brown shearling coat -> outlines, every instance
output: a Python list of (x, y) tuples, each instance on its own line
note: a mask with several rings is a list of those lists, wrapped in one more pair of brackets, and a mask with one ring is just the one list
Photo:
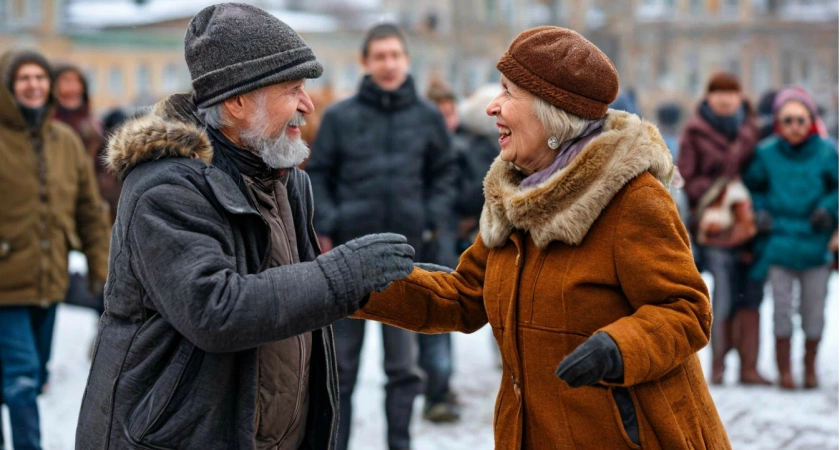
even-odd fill
[[(475, 331), (489, 322), (502, 353), (503, 374), (496, 404), (494, 429), (496, 449), (727, 449), (731, 446), (707, 388), (696, 352), (708, 343), (712, 317), (707, 288), (692, 262), (688, 236), (664, 184), (669, 184), (674, 170), (670, 156), (655, 127), (627, 113), (610, 111), (602, 134), (589, 143), (569, 167), (535, 188), (520, 189), (521, 174), (508, 163), (496, 160), (485, 179), (486, 202), (481, 220), (481, 234), (452, 274), (431, 273), (416, 269), (409, 277), (374, 295), (356, 317), (375, 320), (421, 332)], [(639, 422), (641, 448), (629, 441), (608, 383), (573, 389), (555, 375), (557, 364), (597, 331), (607, 332), (621, 349), (625, 373), (620, 386), (629, 388)]]

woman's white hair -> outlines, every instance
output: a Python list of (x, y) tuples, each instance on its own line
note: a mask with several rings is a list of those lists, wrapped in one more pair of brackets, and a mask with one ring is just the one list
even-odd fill
[(590, 121), (556, 107), (539, 97), (535, 97), (534, 104), (534, 111), (538, 119), (548, 134), (557, 138), (560, 143), (565, 142), (578, 136), (584, 132)]

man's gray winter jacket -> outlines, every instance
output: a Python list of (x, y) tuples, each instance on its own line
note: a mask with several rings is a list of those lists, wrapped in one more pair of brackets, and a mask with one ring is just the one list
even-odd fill
[(301, 263), (259, 271), (267, 248), (268, 226), (243, 193), (237, 167), (214, 150), (206, 132), (195, 117), (194, 108), (188, 96), (173, 96), (158, 104), (152, 114), (125, 125), (111, 140), (109, 163), (114, 172), (126, 178), (113, 231), (106, 296), (106, 311), (101, 320), (98, 338), (77, 429), (76, 449), (253, 449), (258, 393), (258, 346), (313, 331), (310, 388), (310, 405), (304, 449), (333, 449), (337, 425), (338, 383), (331, 323), (357, 310), (359, 299), (349, 299), (335, 287), (342, 275), (315, 260), (319, 253), (312, 224), (313, 208), (308, 176), (295, 168), (288, 183)]

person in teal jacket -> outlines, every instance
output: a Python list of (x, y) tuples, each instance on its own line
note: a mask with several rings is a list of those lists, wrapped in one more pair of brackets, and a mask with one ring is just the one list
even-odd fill
[(781, 388), (795, 389), (790, 367), (790, 339), (793, 329), (792, 323), (794, 283), (800, 284), (799, 312), (806, 337), (805, 366), (805, 388), (817, 388), (815, 364), (818, 344), (822, 335), (831, 256), (827, 247), (838, 222), (838, 154), (832, 143), (820, 133), (824, 129), (813, 100), (804, 89), (795, 87), (780, 91), (774, 103), (775, 133), (760, 143), (753, 160), (743, 176), (744, 183), (750, 189), (755, 209), (756, 224), (760, 234), (754, 249), (756, 260), (750, 275), (757, 280), (769, 277), (774, 297), (774, 333), (776, 337), (776, 355)]

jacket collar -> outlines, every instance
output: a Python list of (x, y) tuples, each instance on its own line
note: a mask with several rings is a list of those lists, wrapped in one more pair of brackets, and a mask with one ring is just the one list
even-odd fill
[(209, 135), (198, 117), (191, 96), (187, 94), (175, 94), (154, 105), (148, 114), (129, 121), (117, 129), (109, 139), (106, 156), (107, 168), (120, 179), (124, 179), (133, 168), (145, 162), (168, 158), (187, 158), (205, 163), (205, 176), (220, 204), (228, 211), (235, 214), (248, 214), (257, 212), (246, 198), (239, 185), (241, 177), (236, 165), (215, 152)]
[(745, 113), (745, 120), (738, 130), (735, 139), (731, 141), (704, 118), (700, 111), (701, 105), (697, 110), (695, 114), (686, 121), (683, 134), (697, 134), (705, 136), (716, 144), (714, 147), (726, 152), (733, 143), (753, 143), (748, 145), (754, 145), (758, 135), (758, 127), (754, 112), (748, 102), (744, 102), (743, 106)]
[(480, 221), (480, 233), (485, 244), (491, 248), (504, 246), (513, 229), (528, 231), (539, 248), (546, 248), (553, 240), (572, 245), (580, 244), (595, 221), (620, 189), (643, 172), (649, 172), (664, 185), (670, 185), (674, 170), (670, 153), (655, 126), (651, 123), (640, 120), (638, 116), (609, 109), (602, 133), (586, 145), (579, 155), (565, 168), (557, 172), (542, 184), (529, 188), (521, 188), (520, 183), (525, 177), (513, 165), (496, 158), (484, 180), (485, 202)]
[(362, 81), (359, 90), (359, 97), (361, 101), (384, 112), (389, 112), (401, 109), (411, 105), (418, 100), (413, 79), (409, 74), (403, 85), (395, 91), (386, 91), (382, 89), (372, 81), (370, 75), (366, 75)]

